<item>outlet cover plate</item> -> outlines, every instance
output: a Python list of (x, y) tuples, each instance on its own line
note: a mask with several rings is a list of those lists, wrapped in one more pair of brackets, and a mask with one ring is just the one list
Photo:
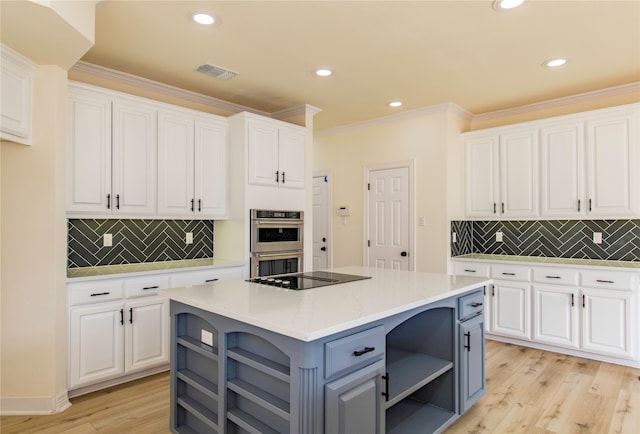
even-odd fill
[(596, 244), (601, 244), (602, 242), (602, 233), (600, 232), (594, 232), (593, 235), (593, 242)]
[(212, 346), (213, 346), (213, 333), (208, 331), (204, 329), (201, 329), (201, 342), (207, 345)]
[(103, 237), (103, 247), (111, 247), (112, 245), (112, 234), (106, 233)]
[(503, 242), (503, 233), (501, 231), (497, 231), (499, 232), (496, 232), (496, 242)]

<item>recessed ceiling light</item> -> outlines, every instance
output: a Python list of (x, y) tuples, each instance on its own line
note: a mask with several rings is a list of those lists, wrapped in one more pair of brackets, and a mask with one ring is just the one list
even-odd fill
[(208, 14), (204, 13), (195, 13), (193, 16), (193, 20), (198, 23), (204, 25), (209, 25), (213, 24), (215, 20), (214, 17)]
[(564, 58), (555, 58), (544, 62), (543, 66), (547, 67), (552, 68), (558, 67), (566, 64), (568, 59)]
[(326, 68), (320, 68), (315, 71), (316, 76), (317, 75), (323, 77), (331, 76), (333, 73), (334, 72), (330, 69)]
[(389, 102), (388, 105), (390, 107), (398, 107), (402, 106), (402, 102), (400, 101), (391, 101), (393, 102)]
[(494, 0), (493, 4), (493, 8), (497, 10), (507, 10), (515, 8), (521, 5), (524, 1), (525, 0)]

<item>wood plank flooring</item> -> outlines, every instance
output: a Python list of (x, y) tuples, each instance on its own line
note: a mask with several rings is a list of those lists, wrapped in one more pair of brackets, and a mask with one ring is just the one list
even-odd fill
[[(487, 393), (470, 410), (445, 431), (446, 434), (469, 433), (477, 434), (488, 433), (589, 433), (593, 434), (608, 433), (640, 434), (640, 370), (488, 340), (486, 357), (487, 377)], [(168, 373), (161, 373), (147, 378), (72, 399), (72, 406), (65, 412), (49, 416), (7, 416), (0, 418), (0, 430), (1, 434), (24, 433), (86, 434), (95, 433), (169, 433), (169, 409)]]

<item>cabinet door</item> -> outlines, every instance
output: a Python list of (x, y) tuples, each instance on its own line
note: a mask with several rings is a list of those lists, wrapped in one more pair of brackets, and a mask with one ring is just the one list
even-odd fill
[(305, 132), (291, 129), (279, 128), (279, 141), (278, 156), (281, 186), (289, 188), (296, 188), (300, 189), (304, 188), (305, 180)]
[(123, 214), (135, 214), (152, 215), (156, 213), (157, 153), (157, 113), (153, 107), (137, 102), (121, 100), (115, 100), (113, 104), (113, 142), (112, 147), (113, 157), (112, 174), (113, 178), (112, 199), (114, 203), (114, 213)]
[(159, 112), (158, 117), (158, 214), (172, 216), (193, 216), (194, 212), (194, 123), (193, 118), (185, 114), (174, 112)]
[(537, 187), (538, 177), (537, 173), (538, 143), (537, 130), (527, 130), (506, 132), (500, 136), (500, 212), (503, 217), (512, 217), (523, 216), (530, 217), (538, 215), (538, 194)]
[(196, 120), (195, 125), (195, 196), (196, 201), (195, 210), (196, 216), (224, 217), (227, 213), (227, 143), (226, 125), (213, 121), (204, 121)]
[(483, 396), (485, 391), (484, 340), (484, 320), (482, 315), (460, 324), (459, 330), (460, 354), (460, 413), (462, 413), (472, 406), (479, 398)]
[(111, 133), (111, 99), (103, 95), (82, 90), (78, 90), (71, 88), (68, 102), (67, 179), (67, 211), (71, 213), (95, 213), (109, 216), (111, 212)]
[(530, 287), (529, 283), (521, 282), (495, 281), (491, 289), (491, 296), (492, 300), (491, 307), (491, 333), (520, 338), (530, 339), (530, 306), (529, 299)]
[(638, 156), (638, 126), (640, 115), (637, 110), (628, 110), (586, 121), (587, 141), (588, 197), (589, 216), (619, 216), (638, 215), (638, 175), (640, 154)]
[(584, 195), (584, 147), (583, 130), (584, 126), (582, 122), (572, 122), (570, 123), (550, 126), (541, 129), (541, 212), (543, 216), (579, 217), (584, 215), (587, 207)]
[(264, 122), (260, 122), (252, 120), (248, 122), (248, 153), (249, 157), (248, 172), (249, 177), (248, 181), (250, 184), (267, 185), (272, 186), (277, 185), (280, 179), (280, 172), (278, 166), (278, 127)]
[(32, 77), (35, 67), (30, 61), (3, 44), (0, 50), (1, 59), (0, 66), (0, 138), (24, 144), (31, 145), (32, 137), (31, 127), (32, 107)]
[(126, 327), (125, 336), (125, 372), (145, 369), (159, 364), (168, 363), (169, 359), (169, 300), (161, 296), (150, 296), (127, 302), (125, 308)]
[(496, 217), (498, 213), (499, 192), (498, 173), (498, 135), (490, 135), (479, 137), (470, 138), (465, 141), (466, 175), (466, 214), (470, 217)]
[(325, 385), (325, 432), (335, 434), (372, 433), (382, 433), (383, 410), (381, 399), (381, 377), (384, 373), (384, 363), (381, 361), (355, 372), (340, 379)]
[(600, 289), (582, 288), (582, 348), (596, 353), (626, 358), (630, 358), (633, 353), (630, 340), (631, 326), (631, 315), (633, 292), (629, 291), (606, 290)]
[(119, 376), (124, 373), (123, 336), (123, 313), (122, 303), (102, 303), (85, 307), (70, 308), (69, 374), (69, 387), (71, 388), (85, 384), (89, 384)]
[(578, 300), (577, 288), (535, 284), (533, 288), (534, 333), (532, 338), (536, 341), (573, 348), (578, 348), (578, 320), (575, 306)]

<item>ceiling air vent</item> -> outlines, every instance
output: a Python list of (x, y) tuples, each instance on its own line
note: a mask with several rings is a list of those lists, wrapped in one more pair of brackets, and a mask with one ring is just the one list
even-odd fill
[(238, 73), (215, 65), (209, 64), (204, 64), (195, 69), (199, 72), (222, 80), (228, 80), (238, 75)]

